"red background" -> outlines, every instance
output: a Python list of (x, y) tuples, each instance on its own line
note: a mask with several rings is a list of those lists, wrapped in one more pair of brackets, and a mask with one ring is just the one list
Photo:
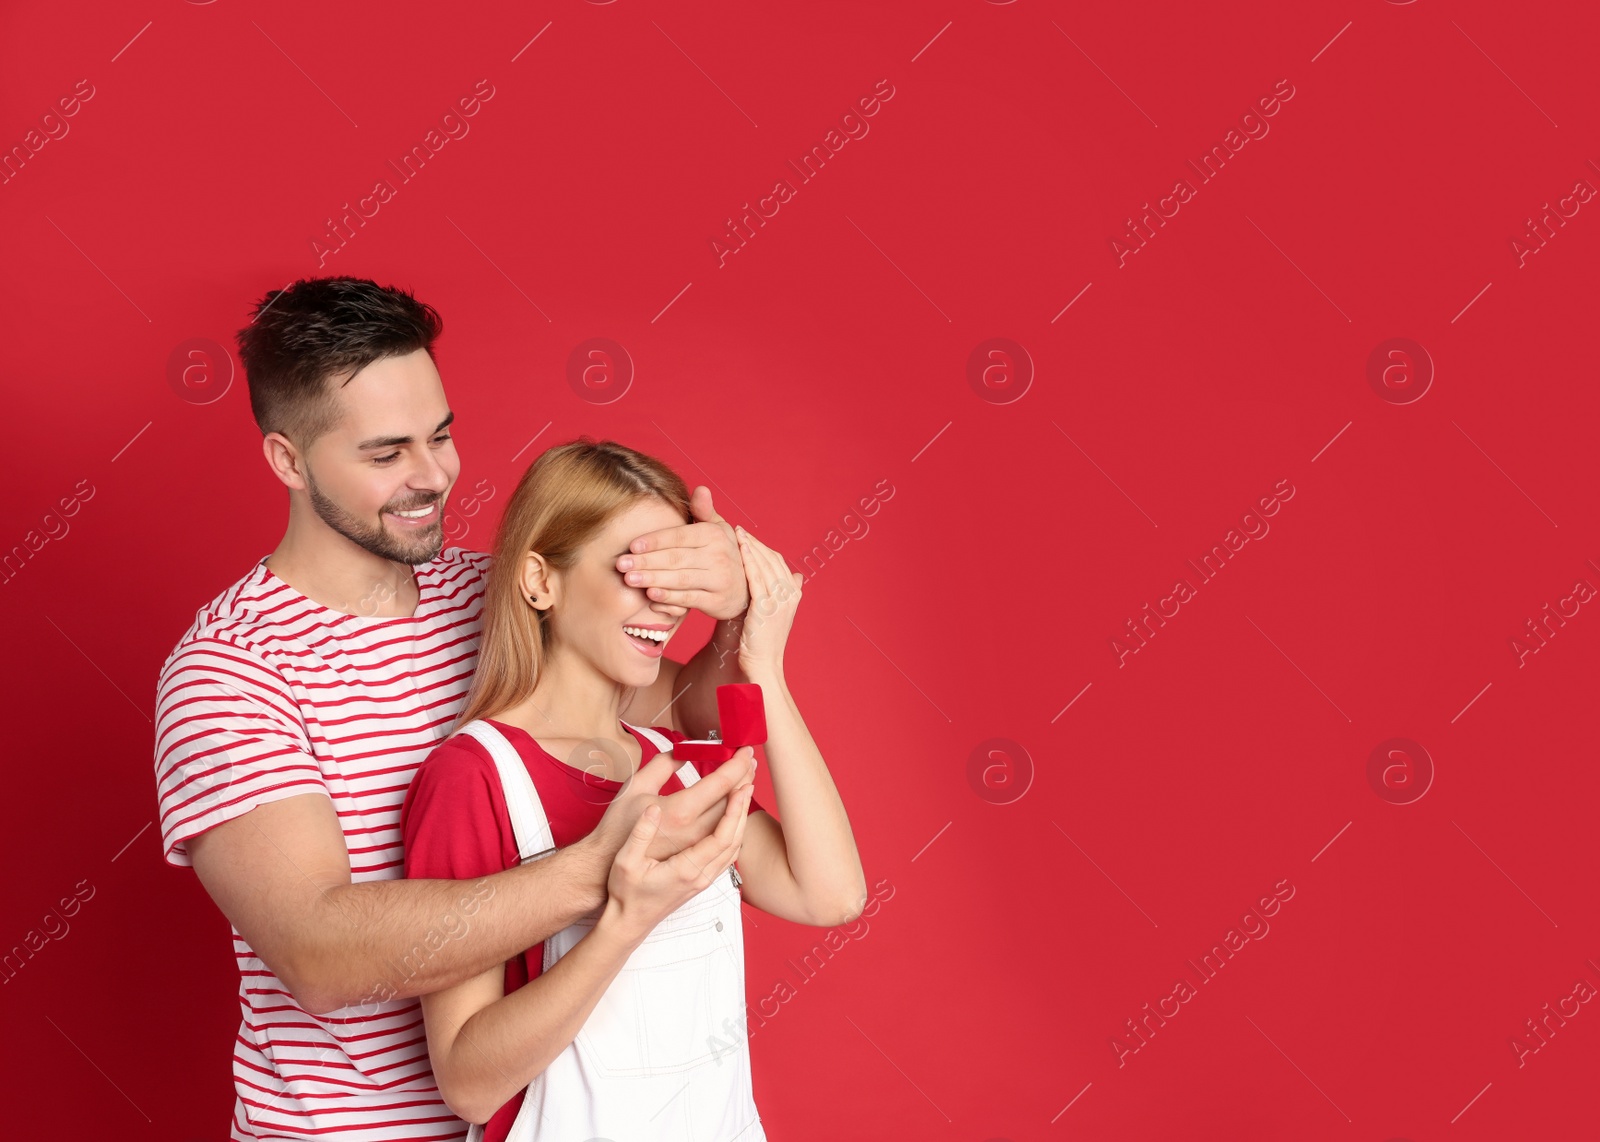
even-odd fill
[[(168, 361), (191, 338), (229, 345), (257, 296), (298, 276), (348, 272), (410, 287), (445, 316), (439, 352), (464, 463), (451, 523), (461, 545), (485, 548), (509, 487), (541, 448), (585, 432), (664, 457), (795, 565), (814, 547), (788, 674), (847, 803), (871, 882), (894, 887), (862, 935), (802, 984), (793, 965), (821, 933), (752, 915), (747, 969), (752, 1007), (784, 980), (798, 993), (751, 1037), (757, 1100), (772, 1138), (1471, 1139), (1595, 1137), (1600, 1011), (1588, 1003), (1520, 1067), (1510, 1039), (1582, 979), (1599, 986), (1592, 697), (1600, 640), (1592, 602), (1520, 664), (1511, 637), (1597, 571), (1593, 314), (1600, 203), (1585, 206), (1521, 264), (1510, 242), (1581, 179), (1600, 186), (1591, 5), (1442, 2), (1096, 6), (1038, 3), (456, 5), (156, 2), (8, 8), (0, 20), (0, 143), (13, 146), (82, 78), (95, 94), (3, 187), (5, 369), (14, 443), (0, 544), (31, 548), (3, 582), (13, 774), (0, 814), (7, 878), (0, 943), (11, 948), (77, 883), (93, 897), (0, 991), (10, 1135), (169, 1139), (225, 1137), (236, 982), (224, 921), (190, 874), (161, 864), (150, 753), (156, 670), (197, 609), (276, 544), (287, 505), (263, 465), (241, 375), (223, 358), (175, 386)], [(1121, 1065), (1111, 1039), (1283, 880), (1295, 894), (1225, 969)], [(723, 266), (710, 242), (883, 79), (894, 97)], [(481, 79), (495, 92), (454, 139), (321, 266), (311, 244)], [(599, 336), (625, 346), (636, 374), (620, 400), (596, 404), (566, 382), (573, 347)], [(1366, 373), (1375, 348), (1403, 336), (1426, 349), (1435, 378), (1411, 404), (1383, 399)], [(1424, 746), (1436, 773), (1410, 804), (1366, 773), (1372, 748), (1400, 736)], [(1282, 479), (1296, 492), (1210, 584), (1187, 569)], [(1283, 78), (1295, 94), (1209, 183), (1188, 168)], [(1122, 666), (1110, 639), (1182, 576), (1199, 592)], [(1181, 177), (1198, 191), (1124, 267), (1109, 242)], [(998, 336), (1026, 349), (1032, 386), (969, 384), (973, 348)], [(968, 755), (991, 737), (1016, 743), (974, 779)], [(868, 520), (849, 515), (881, 480), (894, 492)], [(94, 490), (69, 519), (46, 516), (82, 482)], [(703, 616), (671, 653), (685, 658), (709, 629)]]

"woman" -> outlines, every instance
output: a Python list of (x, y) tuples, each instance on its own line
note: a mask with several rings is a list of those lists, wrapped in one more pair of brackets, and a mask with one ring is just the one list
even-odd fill
[[(788, 921), (827, 926), (854, 919), (866, 901), (864, 877), (842, 801), (786, 687), (781, 660), (803, 581), (778, 555), (737, 528), (750, 597), (738, 653), (743, 675), (762, 689), (774, 786), (784, 825), (752, 801), (752, 782), (733, 791), (715, 831), (695, 852), (716, 854), (707, 867), (695, 867), (689, 852), (652, 859), (660, 807), (647, 807), (613, 861), (602, 908), (510, 963), (422, 999), (430, 1056), (442, 1096), (482, 1142), (567, 1142), (592, 1137), (757, 1142), (765, 1137), (751, 1092), (744, 1000), (741, 900)], [(505, 509), (487, 586), (478, 670), (461, 719), (419, 769), (408, 794), (403, 822), (407, 876), (467, 879), (488, 875), (583, 839), (637, 768), (685, 736), (669, 726), (635, 727), (619, 719), (634, 691), (655, 681), (666, 642), (680, 624), (686, 608), (653, 601), (614, 569), (617, 558), (642, 533), (691, 521), (686, 484), (663, 463), (618, 444), (581, 439), (542, 453), (526, 473)], [(685, 762), (661, 789), (663, 796), (692, 783), (714, 766)]]

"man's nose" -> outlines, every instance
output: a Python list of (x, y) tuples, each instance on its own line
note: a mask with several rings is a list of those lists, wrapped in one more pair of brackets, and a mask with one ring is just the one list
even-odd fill
[(431, 451), (425, 451), (421, 460), (416, 466), (408, 482), (417, 488), (430, 490), (441, 494), (449, 487), (451, 480), (450, 474)]

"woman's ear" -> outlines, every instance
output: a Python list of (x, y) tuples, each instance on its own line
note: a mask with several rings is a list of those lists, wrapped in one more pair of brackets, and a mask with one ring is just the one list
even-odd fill
[(548, 610), (553, 602), (552, 578), (549, 567), (541, 555), (535, 552), (529, 552), (526, 557), (521, 580), (522, 593), (536, 609)]

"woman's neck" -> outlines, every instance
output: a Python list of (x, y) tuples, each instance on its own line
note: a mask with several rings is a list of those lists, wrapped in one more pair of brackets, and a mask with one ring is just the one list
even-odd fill
[(631, 690), (583, 662), (576, 661), (557, 650), (546, 663), (533, 694), (502, 714), (501, 719), (520, 725), (536, 738), (545, 737), (567, 739), (617, 738), (622, 735), (620, 712), (631, 697)]

